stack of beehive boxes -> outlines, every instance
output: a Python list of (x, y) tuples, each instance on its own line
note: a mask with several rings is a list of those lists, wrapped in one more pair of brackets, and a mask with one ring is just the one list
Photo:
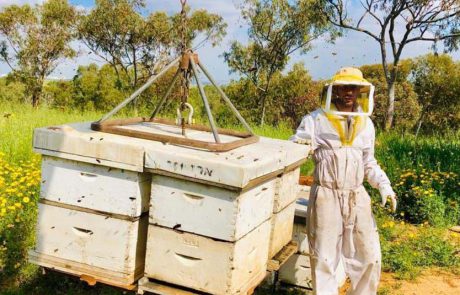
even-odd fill
[(298, 181), (300, 173), (300, 168), (296, 167), (295, 169), (287, 172), (277, 178), (276, 182), (275, 197), (273, 209), (273, 214), (271, 218), (271, 229), (269, 253), (269, 258), (271, 258), (277, 254), (283, 247), (291, 241), (295, 209), (295, 203), (297, 195)]
[(292, 239), (298, 243), (298, 252), (291, 256), (288, 260), (280, 269), (279, 276), (280, 281), (293, 285), (305, 288), (312, 289), (312, 278), (310, 261), (309, 244), (307, 234), (307, 227), (306, 222), (309, 187), (303, 187), (300, 196), (301, 196), (295, 205), (295, 213), (294, 224), (292, 234)]
[[(311, 289), (313, 288), (310, 258), (310, 248), (307, 233), (307, 212), (309, 203), (310, 187), (308, 186), (299, 186), (298, 198), (295, 205), (295, 213), (294, 224), (292, 234), (292, 239), (298, 243), (298, 252), (291, 256), (288, 260), (280, 269), (279, 274), (279, 280), (285, 283), (296, 286)], [(345, 283), (346, 277), (343, 264), (344, 263), (340, 262), (336, 271), (336, 276), (339, 286), (341, 286)]]
[(37, 243), (31, 257), (42, 265), (79, 275), (91, 276), (115, 285), (130, 285), (143, 275), (145, 252), (145, 237), (147, 229), (147, 216), (150, 187), (150, 176), (144, 173), (97, 165), (55, 157), (43, 156), (42, 163), (42, 180), (37, 228)]
[[(309, 152), (306, 147), (279, 140), (261, 138), (260, 142), (223, 153), (215, 153), (152, 141), (92, 131), (88, 122), (68, 125), (36, 129), (34, 136), (34, 150), (44, 155), (43, 168), (42, 201), (39, 210), (37, 247), (31, 254), (32, 262), (80, 276), (90, 276), (113, 285), (132, 284), (145, 269), (146, 277), (215, 294), (234, 294), (243, 293), (261, 281), (265, 275), (269, 251), (276, 251), (291, 239), (276, 239), (286, 230), (282, 227), (290, 217), (279, 218), (292, 207), (289, 182), (298, 176), (298, 168)], [(157, 124), (125, 127), (180, 135), (180, 129)], [(189, 138), (212, 140), (212, 134), (200, 131), (188, 132)], [(231, 136), (220, 136), (224, 142), (232, 140)], [(292, 228), (292, 221), (285, 226)]]
[(171, 283), (215, 294), (233, 294), (242, 293), (265, 276), (268, 253), (268, 243), (270, 232), (270, 218), (273, 204), (275, 180), (265, 182), (243, 192), (161, 176), (154, 176), (152, 182), (152, 190), (150, 220), (147, 243), (146, 276)]

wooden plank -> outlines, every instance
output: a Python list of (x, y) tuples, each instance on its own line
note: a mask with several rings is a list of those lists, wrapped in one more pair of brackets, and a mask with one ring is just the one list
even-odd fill
[(293, 255), (297, 252), (298, 247), (297, 242), (293, 241), (290, 242), (290, 243), (283, 247), (283, 249), (279, 252), (268, 262), (267, 271), (278, 271), (283, 264)]
[(108, 160), (86, 156), (51, 150), (38, 148), (34, 147), (33, 150), (35, 153), (48, 156), (53, 157), (71, 160), (86, 163), (99, 165), (109, 167), (122, 169), (130, 171), (142, 172), (144, 171), (143, 166), (139, 166)]
[(133, 222), (139, 221), (143, 217), (148, 215), (148, 210), (147, 212), (143, 212), (140, 216), (133, 217), (126, 215), (117, 214), (104, 212), (97, 210), (95, 210), (78, 206), (70, 205), (63, 203), (52, 201), (45, 199), (39, 199), (38, 203), (62, 208), (72, 210), (74, 210), (91, 214), (96, 215), (105, 216), (103, 217), (111, 218), (128, 221)]
[[(124, 119), (102, 122), (95, 122), (91, 124), (91, 129), (97, 131), (137, 138), (156, 141), (169, 144), (174, 144), (186, 146), (203, 149), (212, 152), (224, 152), (232, 150), (236, 148), (258, 142), (260, 137), (247, 133), (246, 133), (223, 129), (219, 129), (219, 133), (227, 135), (230, 134), (239, 139), (229, 142), (218, 143), (180, 137), (169, 135), (165, 135), (142, 131), (122, 128), (121, 126), (124, 126), (138, 123), (151, 122), (144, 118), (132, 118), (130, 119)], [(205, 126), (200, 126), (189, 125), (186, 127), (193, 130), (208, 131), (210, 130)], [(160, 123), (168, 125), (176, 126), (176, 124), (172, 124), (169, 120), (164, 120)], [(157, 119), (152, 122), (160, 121)]]
[(205, 293), (189, 289), (185, 289), (179, 286), (169, 284), (144, 277), (139, 280), (138, 285), (138, 289), (137, 294), (144, 294), (144, 292), (147, 292), (159, 295), (188, 295), (207, 294)]
[(128, 290), (133, 290), (137, 287), (134, 283), (143, 275), (143, 267), (139, 267), (134, 274), (127, 274), (97, 267), (95, 267), (64, 259), (57, 258), (49, 255), (41, 254), (32, 250), (28, 253), (29, 262), (49, 269), (70, 275), (80, 277), (81, 280), (86, 282), (91, 285), (93, 285), (98, 282), (121, 288)]

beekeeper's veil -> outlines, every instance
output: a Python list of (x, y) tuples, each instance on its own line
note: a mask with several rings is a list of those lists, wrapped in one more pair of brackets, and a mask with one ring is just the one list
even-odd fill
[[(350, 67), (346, 67), (339, 70), (328, 83), (324, 86), (321, 98), (321, 107), (326, 113), (335, 115), (352, 116), (371, 116), (373, 109), (373, 102), (374, 86), (363, 78), (362, 72), (358, 69)], [(333, 101), (335, 98), (337, 91), (337, 87), (342, 85), (354, 85), (359, 87), (359, 93), (357, 99), (357, 106), (355, 106), (353, 112), (343, 112), (336, 110)]]

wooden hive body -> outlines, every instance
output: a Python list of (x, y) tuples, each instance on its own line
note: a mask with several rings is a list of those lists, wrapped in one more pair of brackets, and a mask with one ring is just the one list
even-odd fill
[(150, 215), (150, 223), (158, 225), (226, 241), (236, 241), (271, 217), (273, 203), (275, 180), (268, 181), (246, 191), (235, 191), (209, 185), (182, 180), (165, 176), (155, 175), (152, 180)]
[(265, 277), (266, 271), (268, 251), (268, 242), (270, 231), (270, 222), (267, 221), (237, 241), (231, 242), (220, 241), (198, 235), (175, 231), (171, 229), (150, 225), (149, 227), (145, 274), (149, 277), (179, 285), (214, 294), (237, 294), (241, 291), (246, 289), (251, 282), (259, 282)]
[[(145, 243), (148, 221), (147, 215), (135, 218), (115, 218), (108, 215), (62, 207), (58, 204), (40, 203), (37, 227), (37, 241), (34, 251), (39, 254), (65, 261), (73, 262), (130, 276), (137, 275), (137, 279), (142, 272), (144, 266), (145, 252)], [(132, 283), (136, 278), (132, 277), (133, 281), (128, 283)]]
[(46, 156), (42, 157), (42, 176), (40, 198), (65, 204), (91, 209), (101, 212), (137, 217), (143, 213), (148, 211), (148, 206), (151, 176), (149, 174), (81, 162)]
[(271, 220), (271, 230), (269, 246), (269, 258), (272, 258), (276, 254), (287, 244), (292, 240), (293, 225), (294, 221), (295, 206), (295, 202), (289, 205), (279, 212), (272, 215)]

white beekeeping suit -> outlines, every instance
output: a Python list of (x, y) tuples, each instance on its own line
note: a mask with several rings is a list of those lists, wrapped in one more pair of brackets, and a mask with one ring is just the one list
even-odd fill
[[(359, 116), (341, 116), (330, 103), (331, 90), (328, 99), (322, 103), (323, 107), (304, 117), (296, 133), (290, 140), (300, 143), (310, 143), (314, 152), (315, 169), (314, 174), (315, 182), (311, 190), (307, 221), (310, 246), (314, 292), (319, 295), (328, 294), (338, 294), (338, 283), (336, 277), (336, 271), (341, 258), (351, 282), (350, 294), (372, 295), (376, 293), (380, 277), (381, 257), (378, 233), (371, 211), (371, 200), (362, 183), (365, 179), (375, 188), (379, 189), (383, 205), (388, 197), (392, 198), (394, 211), (396, 205), (395, 196), (388, 178), (374, 157), (375, 128), (371, 120), (364, 112), (362, 108), (372, 111), (372, 106), (364, 105), (364, 100), (357, 99), (360, 103), (355, 109)], [(341, 70), (333, 79), (331, 85), (338, 82), (350, 83), (358, 81), (362, 84), (367, 83), (359, 70), (347, 68)], [(345, 75), (351, 71), (353, 75)]]

